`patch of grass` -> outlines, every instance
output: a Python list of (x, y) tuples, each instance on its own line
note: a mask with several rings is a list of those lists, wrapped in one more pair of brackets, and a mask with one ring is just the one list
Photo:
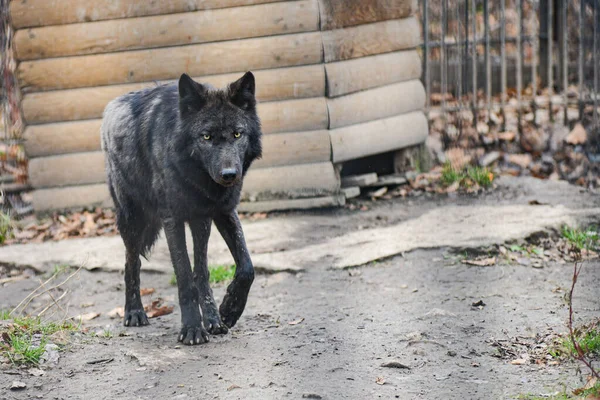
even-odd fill
[(52, 271), (50, 271), (50, 276), (58, 276), (63, 274), (69, 271), (70, 267), (69, 265), (63, 264), (58, 264), (53, 267)]
[(0, 310), (0, 320), (8, 320), (12, 319), (11, 314), (10, 316), (10, 311), (6, 310)]
[(465, 169), (460, 170), (453, 167), (450, 163), (446, 163), (443, 167), (441, 176), (441, 180), (444, 185), (449, 186), (457, 182), (461, 187), (468, 187), (475, 184), (486, 188), (491, 186), (494, 178), (493, 174), (489, 169), (476, 166), (470, 166)]
[[(600, 355), (600, 327), (595, 327), (597, 328), (592, 328), (582, 333), (580, 329), (575, 331), (575, 339), (585, 354), (593, 354)], [(564, 338), (564, 345), (565, 347), (571, 355), (577, 355), (577, 351), (576, 351), (572, 342), (569, 338)]]
[(561, 232), (563, 237), (567, 240), (574, 246), (580, 250), (587, 249), (594, 249), (598, 247), (598, 243), (600, 239), (597, 229), (591, 227), (585, 230), (564, 226)]
[(218, 283), (231, 280), (234, 276), (235, 272), (235, 265), (217, 265), (215, 266), (209, 266), (210, 278), (210, 283)]
[(482, 168), (477, 166), (475, 167), (469, 167), (467, 170), (467, 176), (476, 183), (480, 186), (486, 188), (492, 185), (493, 180), (494, 176), (487, 168)]
[(442, 172), (441, 179), (444, 185), (449, 186), (456, 182), (460, 182), (466, 177), (465, 173), (454, 168), (452, 166), (450, 163), (445, 163), (443, 167)]
[(42, 322), (40, 318), (34, 317), (11, 317), (8, 312), (2, 311), (2, 319), (11, 320), (11, 324), (0, 332), (0, 354), (14, 364), (37, 365), (45, 351), (45, 347), (50, 341), (50, 336), (58, 332), (65, 331), (77, 331), (81, 327), (71, 322)]
[[(209, 279), (210, 283), (218, 283), (228, 281), (232, 279), (235, 273), (235, 265), (210, 265), (209, 268), (210, 277)], [(173, 286), (177, 286), (177, 279), (175, 274), (173, 273), (170, 279), (169, 283)]]
[(11, 218), (9, 214), (0, 211), (0, 244), (4, 243), (7, 240), (13, 238), (13, 223)]
[(574, 399), (574, 398), (563, 392), (564, 393), (553, 394), (545, 396), (534, 395), (530, 394), (519, 395), (516, 399), (523, 400), (569, 400)]

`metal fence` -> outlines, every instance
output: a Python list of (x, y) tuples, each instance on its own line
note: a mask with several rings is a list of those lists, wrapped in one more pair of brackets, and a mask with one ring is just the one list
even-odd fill
[(597, 132), (599, 123), (598, 106), (600, 23), (600, 0), (421, 0), (420, 6), (424, 43), (422, 47), (423, 79), (427, 94), (427, 110), (440, 107), (445, 112), (468, 109), (474, 114), (471, 119), (474, 125), (483, 118), (487, 123), (498, 123), (507, 130), (507, 109), (517, 114), (515, 131), (522, 132), (524, 113), (533, 114), (533, 124), (539, 124), (537, 109), (548, 108), (550, 123), (572, 124), (577, 121), (583, 121)]

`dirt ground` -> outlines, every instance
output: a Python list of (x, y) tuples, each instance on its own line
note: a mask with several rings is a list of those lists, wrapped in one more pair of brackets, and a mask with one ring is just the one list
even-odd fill
[[(0, 372), (0, 399), (282, 399), (375, 399), (511, 399), (523, 394), (545, 395), (581, 386), (583, 377), (577, 373), (578, 364), (569, 360), (555, 365), (529, 363), (514, 366), (510, 361), (521, 356), (498, 357), (498, 343), (531, 342), (533, 337), (566, 332), (568, 312), (564, 296), (571, 284), (572, 264), (549, 260), (539, 269), (504, 260), (491, 267), (475, 267), (460, 262), (474, 250), (439, 248), (414, 251), (349, 270), (331, 269), (327, 264), (315, 265), (301, 273), (258, 274), (244, 315), (230, 333), (200, 346), (186, 347), (177, 342), (180, 315), (169, 274), (142, 271), (142, 287), (152, 287), (157, 291), (146, 299), (161, 297), (176, 307), (174, 313), (153, 319), (149, 327), (125, 329), (118, 319), (109, 319), (107, 312), (123, 304), (124, 294), (122, 273), (82, 270), (71, 282), (70, 315), (95, 311), (102, 314), (85, 324), (88, 334), (75, 334), (56, 367), (45, 370), (44, 376), (33, 376), (25, 370), (11, 368)], [(337, 217), (345, 225), (321, 228), (331, 235), (338, 231), (383, 225), (415, 217), (428, 210), (448, 204), (499, 204), (532, 199), (575, 207), (598, 207), (600, 198), (587, 192), (565, 191), (563, 186), (541, 190), (520, 181), (479, 197), (468, 197), (398, 200), (378, 203), (365, 212), (343, 210), (311, 212), (310, 216)], [(600, 260), (586, 262), (575, 293), (576, 320), (582, 323), (600, 315)], [(10, 283), (0, 289), (0, 309), (13, 308), (40, 283), (33, 278)], [(22, 391), (8, 391), (12, 381), (22, 381), (28, 386)], [(388, 368), (381, 365), (394, 359), (408, 368)], [(294, 220), (300, 213), (288, 213), (269, 217)], [(215, 285), (216, 301), (223, 297), (225, 285)], [(90, 332), (111, 331), (112, 337), (93, 337)]]

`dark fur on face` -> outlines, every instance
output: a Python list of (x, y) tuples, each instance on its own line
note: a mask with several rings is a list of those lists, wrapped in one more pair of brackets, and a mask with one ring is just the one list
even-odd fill
[[(194, 81), (186, 74), (181, 75), (178, 85), (166, 85), (127, 94), (114, 100), (106, 106), (102, 127), (102, 147), (105, 152), (109, 188), (117, 213), (117, 223), (126, 248), (126, 325), (143, 325), (148, 323), (139, 296), (139, 255), (146, 256), (164, 227), (178, 281), (183, 326), (180, 340), (189, 345), (205, 341), (205, 328), (214, 333), (222, 333), (234, 324), (242, 313), (253, 277), (253, 270), (235, 208), (239, 202), (243, 178), (254, 160), (261, 156), (261, 130), (256, 108), (254, 75), (248, 72), (222, 91)], [(218, 313), (208, 283), (206, 251), (211, 222), (215, 223), (229, 246), (236, 262), (236, 274)], [(193, 276), (187, 255), (183, 225), (189, 223), (194, 239), (194, 271)], [(202, 309), (202, 320), (199, 315), (198, 306)]]

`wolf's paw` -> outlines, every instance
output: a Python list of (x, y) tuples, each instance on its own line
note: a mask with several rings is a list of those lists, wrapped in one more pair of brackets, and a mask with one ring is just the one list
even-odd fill
[(232, 328), (236, 323), (243, 313), (245, 304), (241, 304), (233, 299), (231, 296), (226, 295), (219, 309), (222, 321), (227, 327)]
[(195, 345), (204, 343), (208, 342), (208, 334), (206, 330), (201, 326), (199, 327), (195, 326), (184, 326), (181, 330), (179, 335), (178, 340), (179, 341), (186, 345)]
[(143, 309), (134, 309), (125, 311), (124, 320), (124, 325), (127, 326), (137, 326), (135, 327), (149, 325), (148, 317), (147, 316)]
[(208, 315), (203, 318), (204, 326), (209, 333), (215, 335), (224, 334), (228, 333), (228, 328), (221, 320), (221, 319), (215, 309), (215, 315)]

